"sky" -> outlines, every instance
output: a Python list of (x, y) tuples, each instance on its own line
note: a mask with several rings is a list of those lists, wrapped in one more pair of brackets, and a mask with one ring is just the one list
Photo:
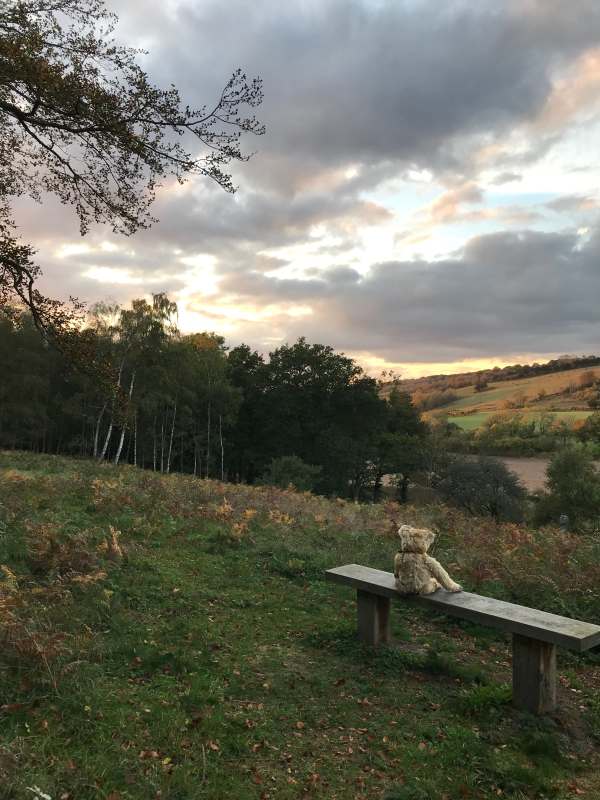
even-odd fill
[(99, 226), (82, 239), (73, 210), (49, 199), (39, 206), (24, 202), (14, 210), (18, 223), (36, 247), (49, 294), (122, 302), (165, 290), (178, 304), (181, 330), (215, 330), (232, 346), (244, 342), (265, 353), (300, 336), (329, 345), (356, 358), (373, 375), (390, 368), (405, 377), (548, 359), (563, 353), (600, 353), (600, 4), (595, 0), (304, 0), (246, 2), (214, 0), (115, 0), (107, 5), (119, 15), (118, 39), (149, 51), (140, 59), (154, 82), (165, 87), (174, 82), (189, 105), (210, 105), (236, 67), (263, 79), (264, 101), (256, 114), (267, 126), (266, 134), (243, 141), (251, 160), (232, 169), (238, 193), (231, 195), (205, 179), (161, 187), (153, 211), (160, 223), (127, 239)]

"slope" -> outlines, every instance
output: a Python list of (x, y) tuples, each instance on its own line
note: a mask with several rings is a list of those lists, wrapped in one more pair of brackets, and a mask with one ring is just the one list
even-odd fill
[[(566, 655), (561, 663), (561, 726), (521, 717), (509, 707), (509, 642), (501, 635), (396, 606), (392, 627), (401, 646), (373, 654), (355, 644), (354, 597), (322, 581), (324, 568), (351, 560), (388, 569), (395, 547), (391, 523), (433, 524), (440, 533), (437, 554), (467, 587), (590, 619), (600, 612), (593, 588), (600, 578), (595, 544), (547, 530), (540, 535), (515, 527), (476, 522), (442, 507), (418, 511), (390, 506), (362, 506), (273, 489), (229, 485), (49, 457), (0, 453), (0, 602), (2, 606), (0, 666), (0, 799), (11, 800), (34, 797), (67, 800), (181, 800), (242, 798), (392, 798), (410, 800), (426, 798), (569, 797), (590, 787), (598, 757), (600, 667), (595, 659)], [(536, 571), (546, 580), (530, 581)]]

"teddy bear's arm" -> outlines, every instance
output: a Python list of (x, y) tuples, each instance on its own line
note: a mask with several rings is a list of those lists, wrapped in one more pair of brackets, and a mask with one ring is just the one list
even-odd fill
[(446, 590), (454, 592), (461, 591), (462, 587), (454, 581), (439, 563), (437, 560), (429, 556), (425, 556), (425, 562), (432, 576), (436, 578), (439, 582)]

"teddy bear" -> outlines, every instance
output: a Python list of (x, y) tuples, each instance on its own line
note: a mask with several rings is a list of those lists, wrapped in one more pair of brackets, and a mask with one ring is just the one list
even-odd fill
[(407, 525), (401, 525), (397, 531), (400, 538), (400, 551), (396, 555), (394, 561), (394, 573), (397, 590), (402, 594), (415, 594), (424, 595), (433, 593), (441, 586), (448, 591), (453, 592), (462, 591), (462, 587), (454, 581), (437, 561), (426, 553), (435, 539), (435, 534), (427, 529), (420, 529)]

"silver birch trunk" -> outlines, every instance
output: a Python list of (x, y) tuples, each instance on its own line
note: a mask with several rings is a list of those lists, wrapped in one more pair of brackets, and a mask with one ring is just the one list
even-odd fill
[[(102, 451), (98, 458), (99, 462), (104, 460), (107, 452), (114, 424), (114, 403), (116, 395), (116, 391), (113, 397), (113, 407), (111, 411), (111, 416)], [(117, 387), (117, 392), (121, 385), (122, 372), (124, 364), (124, 360), (122, 360), (119, 369)]]
[(161, 443), (160, 466), (160, 470), (162, 474), (164, 471), (164, 413), (161, 422)]
[[(126, 423), (124, 420), (121, 430), (121, 434), (117, 450), (114, 461), (114, 465), (118, 465), (120, 458), (124, 441), (125, 434), (127, 427)], [(135, 370), (132, 373), (129, 390), (129, 403), (131, 403), (132, 396), (135, 380)]]
[(221, 460), (221, 481), (224, 481), (224, 450), (222, 432), (222, 417), (219, 413), (219, 436), (220, 440)]
[(210, 452), (210, 440), (211, 418), (211, 403), (209, 399), (207, 409), (207, 453), (206, 474), (206, 478), (209, 478)]
[(177, 401), (175, 401), (172, 420), (170, 435), (168, 452), (167, 461), (167, 469), (166, 471), (169, 475), (170, 470), (174, 432), (176, 415), (177, 407)]
[(114, 421), (113, 418), (113, 414), (111, 411), (111, 415), (108, 429), (105, 438), (101, 454), (98, 456), (98, 460), (102, 462), (105, 458), (108, 448), (113, 428)]

